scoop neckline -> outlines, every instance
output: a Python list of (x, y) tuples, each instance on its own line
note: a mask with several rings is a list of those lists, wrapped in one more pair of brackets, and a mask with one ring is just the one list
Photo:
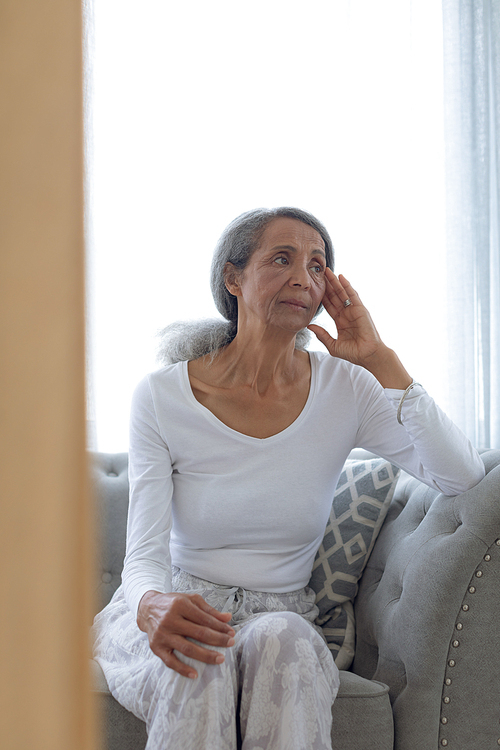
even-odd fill
[(182, 362), (182, 369), (181, 367), (183, 389), (188, 400), (204, 417), (220, 430), (231, 436), (249, 443), (258, 444), (262, 445), (270, 442), (274, 442), (283, 438), (296, 430), (304, 420), (309, 410), (316, 391), (317, 371), (317, 365), (316, 352), (308, 351), (309, 359), (311, 367), (311, 377), (308, 396), (303, 408), (295, 420), (283, 430), (270, 436), (263, 438), (254, 437), (238, 431), (228, 426), (217, 417), (206, 407), (198, 401), (194, 395), (189, 378), (188, 367), (188, 360)]

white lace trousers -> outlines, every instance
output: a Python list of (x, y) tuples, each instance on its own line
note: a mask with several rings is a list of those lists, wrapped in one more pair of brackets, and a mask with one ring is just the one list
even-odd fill
[(193, 680), (181, 676), (169, 668), (150, 650), (147, 636), (140, 631), (119, 589), (108, 606), (97, 616), (94, 625), (94, 656), (104, 671), (111, 693), (123, 705), (146, 723), (148, 731), (147, 750), (256, 750), (331, 750), (331, 707), (339, 688), (339, 675), (331, 654), (321, 634), (313, 624), (318, 612), (314, 602), (314, 591), (305, 589), (285, 594), (270, 594), (216, 585), (174, 568), (174, 590), (199, 594), (216, 609), (233, 613), (231, 625), (236, 632), (235, 645), (228, 649), (217, 649), (226, 655), (222, 665), (206, 665), (176, 653), (179, 658), (196, 667), (199, 677)]

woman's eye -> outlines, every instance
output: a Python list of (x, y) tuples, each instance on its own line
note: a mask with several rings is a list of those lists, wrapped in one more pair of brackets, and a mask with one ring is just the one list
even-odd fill
[(276, 264), (277, 263), (283, 265), (287, 264), (288, 261), (286, 257), (282, 256), (280, 256), (275, 259)]
[(320, 264), (316, 264), (313, 266), (313, 270), (317, 273), (321, 273), (324, 271), (323, 266), (319, 265)]

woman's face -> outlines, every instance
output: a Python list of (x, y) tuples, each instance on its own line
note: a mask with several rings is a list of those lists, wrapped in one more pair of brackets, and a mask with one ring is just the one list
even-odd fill
[(298, 220), (280, 216), (268, 224), (257, 247), (243, 272), (235, 272), (233, 286), (228, 282), (228, 290), (238, 297), (238, 318), (240, 323), (262, 324), (296, 332), (310, 323), (322, 300), (325, 290), (325, 278), (326, 258), (324, 241), (316, 230)]

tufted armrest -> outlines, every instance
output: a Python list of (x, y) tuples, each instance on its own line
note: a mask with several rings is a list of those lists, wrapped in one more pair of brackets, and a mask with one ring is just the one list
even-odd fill
[(488, 475), (476, 487), (454, 498), (444, 496), (406, 475), (400, 478), (391, 507), (364, 574), (356, 601), (357, 643), (353, 671), (364, 677), (389, 684), (395, 723), (396, 747), (400, 750), (446, 747), (467, 750), (498, 746), (500, 735), (500, 705), (498, 701), (500, 637), (500, 598), (498, 586), (500, 575), (500, 450), (482, 453)]

